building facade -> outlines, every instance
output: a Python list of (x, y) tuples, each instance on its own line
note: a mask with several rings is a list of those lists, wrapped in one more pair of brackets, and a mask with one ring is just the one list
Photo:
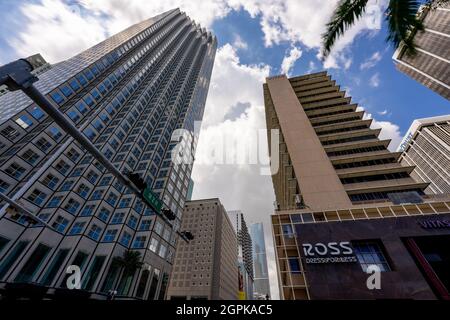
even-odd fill
[(237, 245), (237, 237), (232, 224), (220, 200), (216, 199), (207, 199), (187, 201), (185, 205), (182, 228), (190, 230), (194, 235), (195, 239), (188, 244), (180, 241), (178, 246), (168, 290), (168, 299), (197, 300), (201, 299), (214, 300), (236, 300), (238, 296), (237, 262), (238, 258), (236, 249)]
[[(448, 263), (448, 249), (444, 249), (448, 234), (446, 214), (450, 212), (448, 194), (441, 197), (429, 197), (424, 192), (430, 183), (414, 180), (410, 175), (415, 166), (404, 166), (398, 162), (401, 152), (390, 152), (387, 148), (390, 141), (378, 139), (380, 129), (371, 129), (371, 119), (363, 119), (364, 111), (356, 111), (357, 105), (352, 102), (325, 71), (288, 79), (285, 75), (268, 78), (264, 87), (267, 129), (280, 129), (279, 150), (270, 150), (271, 157), (280, 156), (280, 169), (272, 177), (277, 203), (277, 209), (272, 217), (272, 223), (281, 299), (386, 298), (446, 298), (448, 272), (434, 272), (440, 275), (432, 279), (423, 276), (422, 270), (433, 270), (428, 248), (443, 261), (445, 267)], [(366, 272), (372, 263), (381, 268), (384, 277), (395, 281), (384, 281), (383, 291), (371, 291), (361, 279), (369, 277)], [(440, 236), (433, 242), (435, 247), (420, 249), (418, 236)], [(422, 223), (440, 226), (429, 232), (420, 227)], [(427, 222), (419, 221), (423, 215), (432, 215)], [(419, 281), (409, 280), (406, 271), (411, 273)], [(400, 248), (405, 238), (411, 239)]]
[(259, 299), (263, 300), (271, 296), (270, 293), (270, 287), (268, 270), (267, 261), (266, 248), (264, 234), (264, 228), (263, 223), (252, 223), (249, 229), (252, 242), (253, 263), (254, 275), (254, 283), (253, 287), (254, 299)]
[[(24, 216), (13, 213), (6, 203), (2, 203), (0, 211), (0, 287), (6, 290), (19, 284), (33, 284), (48, 295), (57, 295), (66, 290), (67, 267), (74, 264), (81, 269), (82, 276), (81, 291), (92, 298), (104, 298), (110, 291), (116, 291), (116, 298), (137, 299), (164, 299), (178, 239), (175, 231), (180, 229), (183, 208), (193, 165), (175, 165), (171, 158), (171, 151), (180, 141), (171, 137), (176, 129), (184, 129), (194, 135), (194, 122), (202, 118), (217, 45), (216, 38), (189, 19), (185, 14), (175, 9), (136, 24), (68, 60), (58, 63), (41, 75), (36, 85), (121, 172), (137, 172), (155, 193), (178, 217), (170, 224), (165, 222), (120, 183), (98, 162), (60, 128), (37, 106), (19, 90), (0, 97), (0, 191), (19, 202), (48, 225), (33, 224)], [(112, 261), (128, 250), (139, 251), (143, 267), (128, 275)]]
[(431, 10), (422, 6), (418, 14), (423, 23), (424, 27), (423, 31), (414, 32), (412, 36), (417, 47), (417, 51), (415, 55), (408, 54), (401, 44), (393, 56), (397, 69), (449, 100), (450, 100), (450, 62), (449, 58), (450, 46), (450, 4), (446, 4)]
[(239, 300), (253, 300), (253, 289), (254, 281), (253, 264), (252, 241), (243, 213), (238, 210), (228, 211), (228, 213), (237, 235), (238, 245), (237, 244), (238, 260), (239, 295)]
[(428, 194), (450, 194), (450, 115), (419, 119), (413, 122), (410, 128), (407, 132), (397, 151), (403, 152), (400, 158), (400, 163), (406, 166), (415, 166), (415, 170), (410, 175), (418, 181), (427, 181), (431, 184), (424, 190)]

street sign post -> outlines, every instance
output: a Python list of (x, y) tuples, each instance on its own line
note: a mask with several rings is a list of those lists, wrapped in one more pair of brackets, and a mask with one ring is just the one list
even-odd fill
[(157, 213), (161, 213), (161, 211), (163, 204), (161, 200), (147, 187), (148, 188), (145, 188), (143, 192), (143, 196), (144, 198), (147, 202)]

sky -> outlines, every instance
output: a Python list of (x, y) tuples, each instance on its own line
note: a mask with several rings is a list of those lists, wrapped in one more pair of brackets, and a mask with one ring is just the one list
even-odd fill
[(218, 47), (197, 150), (198, 159), (206, 158), (222, 144), (226, 153), (236, 156), (241, 145), (257, 145), (261, 154), (256, 161), (215, 162), (197, 161), (192, 176), (195, 182), (193, 199), (219, 197), (227, 210), (242, 210), (248, 222), (264, 222), (272, 296), (278, 299), (278, 288), (269, 215), (273, 213), (274, 194), (270, 175), (262, 174), (261, 168), (267, 165), (267, 147), (262, 86), (266, 77), (283, 73), (292, 76), (326, 70), (356, 103), (367, 112), (366, 117), (374, 118), (372, 126), (382, 128), (381, 138), (392, 139), (390, 149), (394, 151), (414, 119), (449, 114), (450, 102), (396, 70), (392, 57), (394, 49), (385, 42), (386, 30), (383, 13), (387, 0), (370, 0), (366, 15), (339, 40), (327, 59), (322, 61), (320, 53), (321, 35), (336, 5), (337, 0), (135, 0), (0, 0), (0, 65), (19, 58), (39, 53), (52, 64), (68, 58), (137, 22), (178, 6), (194, 20), (213, 32), (218, 37)]

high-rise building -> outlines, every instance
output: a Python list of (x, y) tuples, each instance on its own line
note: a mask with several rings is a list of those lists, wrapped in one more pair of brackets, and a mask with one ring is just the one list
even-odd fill
[(425, 189), (425, 193), (438, 194), (450, 194), (450, 114), (444, 116), (440, 116), (415, 120), (406, 134), (397, 151), (403, 152), (400, 158), (400, 163), (406, 166), (415, 166), (415, 170), (410, 175), (418, 181), (423, 181), (430, 182), (430, 185)]
[[(33, 67), (34, 68), (31, 73), (36, 76), (38, 76), (42, 74), (48, 70), (52, 67), (50, 63), (49, 63), (43, 58), (41, 54), (38, 53), (27, 58), (24, 60), (27, 60)], [(6, 85), (0, 85), (0, 96), (1, 96), (5, 94), (9, 91)]]
[(412, 55), (408, 53), (403, 45), (400, 45), (393, 56), (397, 69), (439, 94), (445, 98), (450, 100), (450, 62), (449, 58), (450, 46), (450, 4), (446, 4), (431, 10), (423, 6), (419, 11), (418, 15), (424, 26), (424, 30), (415, 32), (412, 35), (418, 51)]
[[(189, 19), (184, 13), (174, 9), (134, 25), (77, 55), (57, 64), (41, 75), (36, 85), (121, 172), (137, 172), (165, 205), (176, 214), (176, 219), (169, 224), (157, 216), (155, 212), (124, 186), (25, 95), (17, 90), (0, 97), (0, 191), (19, 202), (48, 225), (32, 224), (26, 216), (11, 213), (7, 204), (2, 203), (0, 211), (0, 281), (6, 290), (17, 285), (32, 285), (48, 295), (66, 294), (67, 266), (77, 265), (82, 271), (81, 292), (92, 298), (104, 298), (108, 293), (116, 291), (116, 298), (164, 299), (178, 239), (175, 231), (179, 230), (191, 172), (193, 165), (175, 165), (171, 160), (171, 151), (180, 141), (171, 139), (175, 129), (184, 129), (194, 134), (194, 122), (202, 118), (217, 45), (216, 38)], [(139, 252), (143, 266), (131, 274), (123, 272), (115, 257), (121, 257), (130, 249)]]
[(192, 200), (192, 196), (194, 187), (194, 180), (191, 178), (189, 181), (188, 190), (186, 200)]
[(228, 211), (228, 212), (235, 231), (237, 235), (238, 247), (237, 245), (238, 259), (239, 294), (239, 300), (253, 300), (253, 284), (254, 280), (253, 265), (252, 241), (243, 213), (239, 210)]
[[(410, 175), (415, 166), (403, 166), (398, 162), (401, 152), (390, 152), (387, 148), (390, 141), (378, 139), (380, 129), (371, 129), (371, 119), (363, 119), (364, 111), (357, 111), (357, 107), (325, 71), (288, 79), (285, 75), (267, 78), (264, 90), (267, 128), (269, 132), (269, 147), (272, 141), (271, 129), (279, 129), (278, 148), (270, 147), (271, 158), (279, 157), (279, 171), (272, 176), (276, 200), (276, 209), (272, 217), (272, 223), (281, 299), (344, 299), (409, 298), (426, 299), (447, 298), (450, 287), (450, 256), (448, 250), (450, 231), (447, 226), (450, 215), (450, 197), (434, 197), (423, 194), (429, 183), (415, 181)], [(379, 290), (371, 290), (367, 285), (368, 273), (373, 267), (385, 273), (380, 277), (386, 279)]]
[(237, 242), (237, 237), (229, 217), (218, 198), (189, 201), (185, 203), (182, 227), (191, 231), (195, 238), (189, 244), (179, 241), (168, 291), (168, 299), (197, 300), (201, 299), (216, 300), (234, 300), (238, 299)]
[(255, 299), (265, 299), (270, 296), (270, 288), (268, 271), (266, 249), (264, 233), (263, 223), (252, 223), (249, 229), (252, 242), (253, 261), (254, 273), (254, 281), (253, 290)]

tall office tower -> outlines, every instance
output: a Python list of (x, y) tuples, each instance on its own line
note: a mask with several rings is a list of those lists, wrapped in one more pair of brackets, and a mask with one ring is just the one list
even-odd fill
[[(340, 299), (409, 298), (430, 299), (447, 297), (450, 286), (450, 256), (448, 250), (450, 230), (445, 227), (450, 216), (450, 196), (434, 198), (423, 194), (429, 182), (416, 182), (410, 175), (415, 166), (404, 166), (397, 162), (401, 152), (390, 152), (387, 148), (390, 141), (377, 139), (381, 129), (370, 129), (371, 119), (363, 119), (364, 112), (356, 110), (357, 106), (324, 71), (288, 79), (284, 75), (267, 78), (264, 89), (267, 129), (280, 129), (279, 149), (271, 150), (271, 158), (279, 156), (280, 168), (272, 177), (277, 203), (272, 222), (281, 298), (286, 299)], [(389, 271), (389, 281), (385, 281), (379, 290), (371, 290), (366, 286), (367, 272), (373, 264), (382, 271)], [(442, 258), (434, 260), (433, 256)]]
[(254, 272), (254, 287), (253, 285), (254, 298), (257, 299), (263, 300), (270, 296), (270, 288), (268, 271), (266, 250), (263, 225), (262, 223), (254, 223), (250, 225), (250, 234), (252, 241), (253, 262)]
[(253, 300), (253, 284), (254, 280), (253, 265), (252, 240), (242, 212), (238, 210), (228, 211), (228, 212), (235, 231), (237, 235), (238, 247), (237, 245), (238, 259), (239, 294), (239, 300)]
[(192, 200), (192, 197), (194, 185), (194, 180), (191, 178), (189, 181), (187, 195), (186, 200)]
[(417, 51), (415, 55), (411, 55), (407, 53), (404, 46), (400, 45), (393, 56), (394, 61), (398, 69), (412, 78), (421, 83), (450, 101), (450, 62), (449, 58), (450, 46), (450, 3), (432, 10), (422, 7), (418, 14), (424, 25), (424, 30), (416, 32), (412, 35), (415, 43), (417, 46)]
[[(193, 133), (194, 122), (202, 117), (216, 50), (216, 38), (193, 22), (183, 13), (175, 9), (136, 24), (66, 61), (60, 62), (41, 75), (36, 85), (121, 172), (137, 172), (155, 193), (177, 216), (171, 224), (167, 224), (129, 190), (120, 183), (108, 171), (23, 94), (17, 90), (0, 97), (0, 134), (2, 138), (0, 146), (0, 190), (40, 217), (49, 225), (30, 224), (26, 216), (9, 213), (8, 205), (3, 203), (0, 212), (0, 280), (6, 289), (25, 284), (32, 285), (48, 295), (65, 294), (67, 266), (78, 265), (82, 271), (81, 293), (92, 298), (104, 298), (107, 293), (117, 291), (116, 297), (143, 299), (164, 299), (177, 240), (175, 231), (179, 229), (192, 165), (175, 165), (171, 160), (171, 151), (180, 140), (172, 141), (171, 136), (174, 130), (181, 128)], [(113, 263), (129, 249), (139, 252), (144, 266), (133, 272), (123, 272), (123, 264)]]
[(415, 166), (415, 170), (410, 175), (418, 181), (427, 181), (431, 184), (425, 189), (425, 193), (438, 194), (446, 194), (450, 193), (450, 115), (419, 119), (413, 122), (397, 151), (403, 152), (400, 158), (400, 163), (406, 166)]
[[(34, 68), (32, 72), (30, 72), (34, 75), (38, 76), (42, 74), (48, 70), (52, 67), (50, 63), (48, 63), (39, 53), (26, 58), (26, 59)], [(0, 85), (0, 96), (4, 95), (5, 94), (9, 91), (6, 85)]]
[(232, 224), (223, 206), (218, 198), (206, 199), (187, 201), (185, 205), (182, 227), (190, 230), (195, 236), (194, 240), (189, 244), (179, 241), (168, 291), (168, 299), (197, 300), (201, 299), (216, 300), (234, 300), (238, 298), (237, 258), (237, 238)]

